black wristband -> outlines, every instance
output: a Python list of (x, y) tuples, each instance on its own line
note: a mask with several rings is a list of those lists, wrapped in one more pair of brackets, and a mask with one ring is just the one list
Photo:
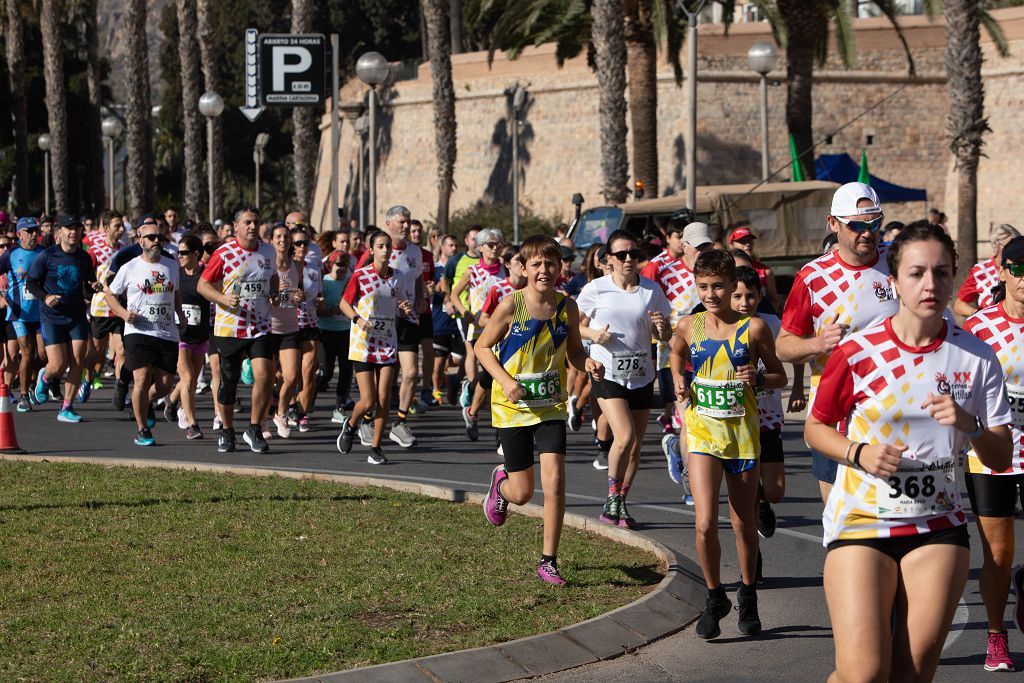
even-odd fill
[(853, 460), (853, 465), (859, 469), (863, 469), (860, 464), (860, 459), (861, 451), (865, 448), (867, 444), (863, 443), (859, 443), (854, 453)]

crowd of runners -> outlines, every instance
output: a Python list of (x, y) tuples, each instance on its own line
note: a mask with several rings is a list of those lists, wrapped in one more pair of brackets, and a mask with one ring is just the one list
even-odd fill
[[(733, 606), (720, 577), (719, 496), (724, 481), (740, 567), (736, 630), (750, 636), (762, 631), (756, 591), (762, 576), (760, 542), (776, 532), (774, 505), (785, 497), (784, 414), (807, 410), (805, 436), (824, 505), (825, 591), (836, 643), (836, 680), (930, 680), (967, 579), (969, 539), (958, 471), (961, 464), (983, 551), (980, 585), (988, 620), (986, 670), (1013, 670), (1004, 618), (1011, 584), (1017, 591), (1016, 623), (1024, 630), (1024, 570), (1013, 573), (1014, 517), (1024, 491), (1024, 238), (1009, 224), (993, 230), (993, 256), (978, 264), (955, 293), (956, 247), (942, 225), (927, 221), (887, 225), (876, 193), (866, 185), (851, 182), (836, 191), (824, 229), (823, 254), (800, 269), (783, 304), (772, 270), (756, 258), (752, 226), (740, 224), (721, 237), (687, 215), (663, 225), (659, 248), (623, 230), (592, 246), (538, 235), (514, 246), (496, 229), (476, 225), (460, 237), (430, 233), (401, 204), (387, 209), (382, 227), (318, 234), (298, 211), (275, 223), (246, 208), (222, 225), (180, 224), (175, 211), (138, 217), (129, 229), (122, 215), (106, 211), (91, 231), (83, 219), (63, 215), (46, 227), (33, 218), (19, 218), (0, 259), (6, 322), (3, 366), (22, 413), (54, 400), (59, 422), (78, 423), (92, 388), (110, 376), (116, 410), (132, 409), (136, 445), (153, 446), (157, 411), (195, 440), (209, 422), (221, 453), (237, 449), (235, 418), (242, 415), (241, 439), (254, 453), (314, 427), (315, 402), (337, 376), (330, 413), (340, 453), (351, 453), (358, 439), (371, 465), (385, 464), (384, 439), (408, 449), (418, 444), (407, 417), (444, 403), (459, 404), (468, 440), (477, 441), (487, 412), (498, 457), (483, 506), (488, 523), (503, 525), (510, 505), (532, 499), (538, 459), (545, 517), (538, 578), (564, 586), (557, 558), (564, 512), (566, 435), (590, 426), (597, 451), (593, 466), (608, 473), (601, 523), (633, 529), (638, 523), (627, 506), (650, 423), (660, 427), (668, 476), (682, 487), (682, 502), (694, 507), (697, 551), (707, 588), (706, 605), (694, 629), (701, 639), (716, 638)], [(199, 416), (195, 397), (210, 387), (214, 413)], [(248, 411), (239, 404), (239, 383), (252, 385)], [(572, 272), (578, 247), (588, 246), (579, 272)], [(804, 393), (804, 366), (810, 366), (810, 393)]]

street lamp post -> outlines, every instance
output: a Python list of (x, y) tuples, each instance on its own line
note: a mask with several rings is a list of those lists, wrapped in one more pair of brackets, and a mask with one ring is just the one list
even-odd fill
[(264, 150), (269, 141), (269, 134), (265, 133), (259, 133), (256, 137), (254, 147), (253, 158), (255, 165), (255, 206), (258, 210), (261, 205), (260, 176), (261, 165), (264, 160)]
[(519, 132), (521, 111), (526, 97), (526, 91), (522, 86), (517, 84), (513, 90), (512, 142), (512, 179), (513, 201), (513, 243), (520, 244), (519, 197)]
[(39, 136), (37, 140), (38, 147), (44, 152), (44, 213), (48, 216), (50, 212), (50, 159), (51, 137), (47, 132)]
[(211, 224), (215, 221), (214, 209), (214, 120), (223, 113), (224, 103), (220, 95), (211, 91), (205, 93), (200, 97), (198, 105), (201, 114), (207, 118), (208, 173), (209, 211), (209, 220)]
[(696, 138), (697, 120), (697, 47), (698, 33), (697, 29), (698, 17), (696, 12), (686, 10), (688, 28), (686, 37), (687, 54), (686, 95), (688, 101), (687, 116), (687, 135), (685, 173), (686, 183), (686, 206), (692, 211), (696, 211), (696, 158), (697, 142)]
[(360, 231), (365, 230), (366, 224), (365, 177), (364, 171), (365, 141), (369, 126), (367, 115), (362, 115), (355, 121), (354, 126), (359, 138), (359, 151), (357, 169), (357, 176), (359, 223), (359, 227)]
[(101, 124), (101, 131), (106, 143), (107, 149), (108, 183), (109, 208), (113, 209), (115, 204), (114, 189), (114, 140), (119, 137), (123, 129), (123, 125), (119, 119), (113, 116), (109, 116), (104, 118)]
[(770, 173), (769, 132), (768, 123), (768, 105), (767, 74), (776, 66), (778, 59), (778, 49), (770, 42), (758, 42), (751, 46), (748, 52), (748, 63), (751, 69), (760, 75), (761, 109), (762, 144), (762, 180), (766, 182)]
[(371, 222), (376, 223), (376, 94), (375, 87), (386, 80), (390, 72), (390, 68), (385, 57), (378, 52), (373, 51), (362, 54), (357, 61), (356, 68), (357, 76), (366, 84), (370, 86), (369, 97), (369, 172), (370, 176), (369, 197), (369, 214)]

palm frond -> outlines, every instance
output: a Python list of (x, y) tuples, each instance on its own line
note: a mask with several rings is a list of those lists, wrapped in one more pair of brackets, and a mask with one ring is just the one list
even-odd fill
[(980, 8), (980, 22), (985, 29), (1001, 57), (1008, 57), (1010, 54), (1009, 46), (1002, 28), (988, 10)]
[(898, 21), (896, 9), (892, 0), (874, 0), (874, 3), (889, 21), (895, 30), (897, 36), (902, 44), (908, 63), (908, 73), (910, 77), (916, 76), (916, 70), (915, 63), (910, 48), (903, 31)]
[(942, 13), (941, 6), (941, 0), (923, 0), (923, 4), (924, 12), (929, 21), (934, 21)]
[(785, 47), (788, 35), (783, 21), (781, 20), (775, 4), (769, 0), (753, 0), (754, 5), (765, 18), (769, 25), (777, 45)]
[[(835, 37), (836, 47), (842, 63), (845, 68), (850, 68), (857, 63), (857, 46), (848, 4), (843, 0), (829, 0), (829, 6), (835, 26)], [(824, 63), (827, 57), (828, 44), (826, 39), (819, 46), (818, 58), (820, 63)]]

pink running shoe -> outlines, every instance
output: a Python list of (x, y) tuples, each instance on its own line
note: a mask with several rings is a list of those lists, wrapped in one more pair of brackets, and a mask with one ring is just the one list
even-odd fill
[(662, 426), (663, 434), (673, 434), (674, 430), (672, 426), (672, 419), (664, 414), (660, 414), (657, 419), (658, 423)]
[(485, 517), (490, 524), (494, 526), (500, 526), (505, 523), (507, 516), (507, 511), (508, 501), (503, 498), (499, 492), (500, 483), (509, 477), (503, 465), (497, 465), (492, 472), (491, 483), (488, 492), (483, 502), (483, 509)]
[(988, 638), (987, 651), (984, 666), (985, 670), (990, 672), (1001, 671), (1014, 671), (1014, 664), (1009, 654), (1008, 645), (1008, 633), (1004, 631), (999, 633), (989, 633)]
[(546, 583), (557, 586), (564, 586), (568, 583), (561, 576), (556, 564), (548, 561), (541, 561), (538, 567), (537, 573), (539, 578)]

